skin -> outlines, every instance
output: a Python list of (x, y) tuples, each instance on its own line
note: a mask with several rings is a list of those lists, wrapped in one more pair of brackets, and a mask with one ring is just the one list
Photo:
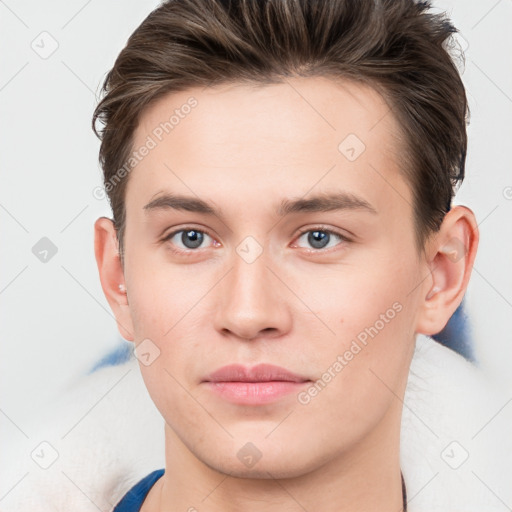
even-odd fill
[[(151, 489), (143, 505), (142, 511), (304, 511), (399, 511), (402, 505), (399, 457), (402, 404), (416, 333), (439, 333), (464, 297), (479, 239), (475, 218), (470, 209), (457, 205), (446, 216), (440, 230), (427, 240), (421, 252), (415, 244), (411, 190), (394, 157), (402, 150), (399, 125), (381, 96), (365, 85), (318, 78), (290, 78), (287, 83), (263, 86), (230, 84), (204, 89), (196, 88), (162, 97), (144, 112), (135, 133), (134, 147), (140, 147), (156, 126), (194, 95), (199, 104), (130, 172), (126, 195), (125, 261), (121, 264), (112, 220), (102, 217), (95, 223), (95, 250), (102, 286), (124, 338), (137, 344), (149, 338), (161, 353), (150, 365), (139, 364), (148, 391), (165, 420), (166, 472)], [(235, 362), (250, 366), (263, 362), (279, 365), (316, 383), (359, 335), (396, 304), (401, 309), (307, 404), (300, 403), (295, 392), (267, 405), (235, 405), (213, 394), (201, 380), (218, 367)], [(360, 208), (323, 212), (297, 212), (278, 217), (275, 206), (284, 199), (297, 199), (337, 190), (365, 200), (376, 212)], [(204, 199), (222, 211), (223, 217), (170, 209), (147, 211), (143, 207), (166, 191)], [(349, 161), (337, 147), (352, 132), (367, 146), (355, 161)], [(180, 233), (167, 241), (164, 237), (180, 229), (202, 229), (207, 235), (198, 249), (186, 247)], [(263, 251), (249, 264), (236, 249), (247, 236), (254, 237)], [(242, 463), (236, 453), (250, 441), (262, 455), (251, 468)], [(332, 234), (326, 248), (313, 246), (307, 234), (319, 229), (341, 233), (347, 241)], [(188, 250), (188, 255), (176, 254), (172, 249)], [(120, 292), (119, 284), (125, 285), (127, 294)]]

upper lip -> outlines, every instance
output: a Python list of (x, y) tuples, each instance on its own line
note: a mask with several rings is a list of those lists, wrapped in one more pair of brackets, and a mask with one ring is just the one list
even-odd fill
[(277, 381), (304, 382), (310, 380), (299, 375), (293, 373), (281, 367), (269, 364), (259, 364), (252, 367), (248, 367), (238, 364), (231, 364), (220, 368), (208, 375), (204, 380), (208, 382), (264, 382)]

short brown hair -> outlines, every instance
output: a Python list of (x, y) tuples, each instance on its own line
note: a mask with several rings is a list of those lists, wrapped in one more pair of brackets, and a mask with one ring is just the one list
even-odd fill
[[(119, 170), (124, 168), (132, 150), (134, 132), (141, 114), (148, 105), (168, 93), (181, 91), (194, 86), (210, 86), (232, 82), (246, 82), (260, 84), (279, 83), (289, 76), (311, 77), (320, 76), (353, 80), (368, 84), (380, 93), (387, 102), (400, 125), (406, 150), (396, 155), (412, 190), (416, 239), (420, 248), (428, 235), (438, 230), (446, 212), (450, 209), (455, 187), (464, 177), (467, 140), (466, 123), (469, 113), (464, 86), (447, 47), (457, 30), (443, 13), (430, 14), (431, 2), (408, 0), (168, 0), (152, 11), (132, 34), (105, 79), (102, 88), (103, 97), (95, 109), (92, 122), (93, 130), (101, 140), (99, 158), (104, 174), (104, 181), (112, 209), (122, 260), (125, 222), (125, 193), (128, 177), (127, 173), (112, 186)], [(99, 118), (104, 127), (98, 132), (95, 124)]]

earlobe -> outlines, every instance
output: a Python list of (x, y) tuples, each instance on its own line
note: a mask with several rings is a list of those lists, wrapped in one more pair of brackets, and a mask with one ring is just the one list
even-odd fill
[(117, 235), (112, 220), (105, 217), (97, 219), (94, 226), (95, 234), (95, 256), (98, 268), (102, 289), (115, 317), (119, 331), (122, 337), (129, 341), (134, 341), (133, 328), (125, 285), (124, 274), (119, 254)]
[(464, 206), (456, 206), (447, 213), (438, 232), (429, 245), (428, 252), (428, 264), (430, 275), (422, 289), (425, 298), (421, 300), (420, 311), (416, 328), (416, 332), (423, 334), (432, 335), (441, 331), (444, 327), (461, 302), (467, 287), (476, 254), (479, 239), (477, 223), (473, 212)]

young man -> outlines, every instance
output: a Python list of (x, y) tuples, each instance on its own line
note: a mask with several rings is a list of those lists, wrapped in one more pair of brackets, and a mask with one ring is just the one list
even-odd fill
[(466, 150), (466, 98), (462, 81), (444, 45), (455, 29), (445, 17), (428, 13), (429, 3), (409, 0), (241, 1), (172, 0), (162, 4), (135, 30), (104, 82), (105, 95), (93, 116), (104, 123), (100, 158), (114, 219), (99, 218), (95, 225), (95, 250), (102, 286), (123, 337), (134, 343), (144, 382), (165, 423), (165, 471), (149, 475), (131, 506), (122, 500), (116, 510), (169, 511), (188, 510), (223, 511), (405, 511), (406, 491), (400, 465), (400, 430), (404, 395), (417, 334), (431, 335), (440, 331), (460, 304), (470, 276), (478, 242), (476, 219), (470, 209), (451, 205), (455, 185), (463, 179)]

